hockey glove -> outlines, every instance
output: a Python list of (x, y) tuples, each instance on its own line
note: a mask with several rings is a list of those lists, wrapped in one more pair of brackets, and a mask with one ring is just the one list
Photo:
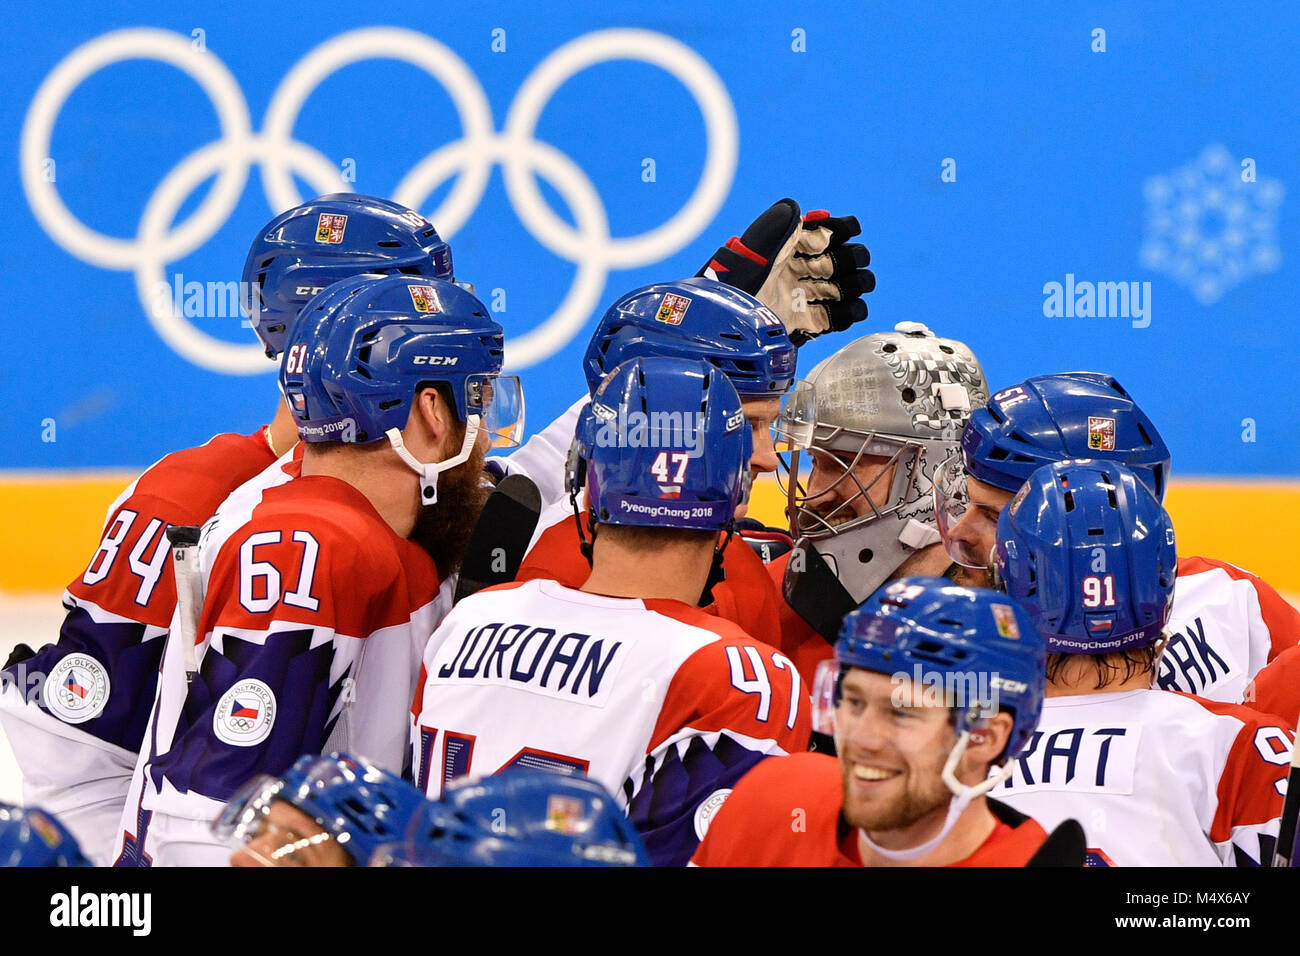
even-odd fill
[(843, 330), (867, 317), (867, 306), (861, 297), (875, 289), (876, 279), (869, 268), (870, 252), (861, 244), (846, 241), (862, 232), (856, 217), (831, 217), (825, 210), (814, 211), (801, 218), (800, 207), (793, 199), (783, 199), (772, 205), (739, 236), (729, 240), (697, 275), (708, 275), (753, 295), (778, 314), (796, 347), (825, 332)]

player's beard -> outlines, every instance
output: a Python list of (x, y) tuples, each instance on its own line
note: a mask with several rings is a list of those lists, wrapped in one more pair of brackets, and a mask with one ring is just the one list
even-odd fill
[(956, 584), (967, 587), (993, 588), (992, 576), (987, 570), (979, 569), (972, 569), (956, 563), (945, 576), (950, 578)]
[(852, 785), (852, 769), (849, 762), (841, 758), (844, 820), (851, 825), (873, 834), (907, 828), (935, 813), (945, 814), (953, 794), (941, 778), (942, 761), (927, 767), (907, 766), (902, 776), (890, 782), (895, 794), (889, 798), (866, 799), (855, 795)]
[(458, 570), (470, 537), (492, 487), (484, 485), (484, 454), (476, 445), (466, 462), (439, 475), (437, 489), (438, 495), (437, 504), (421, 507), (411, 538), (432, 557), (441, 577), (445, 579)]

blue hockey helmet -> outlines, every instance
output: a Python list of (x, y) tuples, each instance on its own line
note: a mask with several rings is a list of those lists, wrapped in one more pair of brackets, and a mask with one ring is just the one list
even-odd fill
[(1030, 615), (1008, 596), (988, 589), (959, 586), (944, 577), (910, 577), (897, 580), (876, 591), (862, 606), (845, 616), (833, 657), (813, 694), (820, 707), (819, 722), (825, 729), (827, 708), (838, 705), (841, 681), (850, 667), (886, 674), (933, 675), (942, 687), (974, 691), (973, 699), (952, 701), (957, 735), (973, 730), (993, 702), (1013, 715), (1013, 728), (1000, 759), (1009, 760), (1018, 755), (1029, 740), (1039, 720), (1045, 692), (1045, 647)]
[[(952, 795), (944, 824), (932, 838), (910, 848), (879, 847), (864, 829), (860, 836), (880, 855), (902, 861), (921, 859), (941, 844), (969, 804), (1006, 779), (1037, 726), (1045, 693), (1045, 649), (1029, 615), (1005, 595), (984, 589), (959, 586), (944, 578), (916, 577), (899, 579), (874, 593), (862, 606), (845, 616), (833, 660), (820, 664), (814, 686), (814, 720), (832, 733), (842, 730), (844, 737), (836, 739), (843, 760), (854, 752), (855, 709), (834, 720), (847, 674), (854, 668), (890, 675), (890, 705), (898, 707), (893, 688), (909, 685), (924, 703), (932, 687), (943, 688), (937, 702), (948, 706), (958, 739), (947, 755), (941, 775)], [(1012, 722), (1006, 744), (993, 762), (1001, 761), (1001, 769), (970, 786), (956, 776), (962, 759), (983, 721), (1008, 711)]]
[(284, 349), (289, 326), (307, 301), (333, 283), (362, 273), (403, 274), (448, 280), (454, 279), (451, 249), (439, 236), (433, 225), (417, 212), (385, 199), (357, 194), (341, 193), (322, 196), (283, 212), (260, 230), (246, 260), (242, 277), (246, 308), (254, 319), (254, 329), (270, 357), (277, 358)]
[(0, 867), (89, 867), (93, 865), (83, 854), (76, 840), (63, 824), (52, 815), (36, 807), (26, 808), (0, 803)]
[(961, 439), (965, 470), (978, 480), (1006, 491), (1015, 491), (1042, 465), (1067, 459), (1086, 458), (1120, 461), (1135, 471), (1160, 502), (1166, 495), (1171, 455), (1154, 424), (1114, 377), (1096, 372), (1071, 372), (1034, 377), (993, 395), (985, 408), (974, 411)]
[(387, 850), (389, 864), (420, 866), (650, 866), (649, 857), (635, 828), (601, 784), (585, 777), (515, 767), (491, 778), (461, 780), (446, 787), (441, 801), (429, 803), (414, 820), (405, 843)]
[[(423, 501), (428, 505), (436, 501), (436, 474), (465, 461), (480, 429), (488, 430), (494, 448), (518, 444), (523, 428), (523, 400), (518, 378), (499, 375), (503, 361), (503, 331), (473, 294), (449, 281), (402, 276), (358, 276), (336, 283), (310, 301), (291, 326), (281, 367), (281, 387), (305, 442), (338, 441), (366, 443), (388, 438), (405, 461), (421, 475)], [(418, 389), (436, 383), (446, 383), (458, 418), (468, 426), (461, 455), (433, 464), (418, 463), (400, 443)]]
[(1177, 569), (1174, 528), (1165, 510), (1134, 471), (1116, 461), (1084, 460), (1059, 462), (1036, 470), (999, 518), (993, 568), (1002, 587), (1029, 612), (1051, 653), (1100, 654), (1150, 645), (1160, 637), (1170, 612)]
[(796, 352), (779, 318), (758, 300), (740, 290), (709, 278), (697, 277), (643, 287), (620, 297), (603, 315), (589, 343), (583, 363), (590, 394), (594, 394), (606, 374), (630, 358), (657, 356), (701, 359), (724, 372), (742, 398), (779, 397), (795, 382)]
[[(249, 854), (256, 862), (275, 865), (321, 865), (313, 861), (322, 858), (321, 844), (334, 843), (344, 851), (352, 865), (367, 865), (377, 848), (403, 839), (413, 818), (429, 801), (416, 786), (358, 756), (338, 752), (325, 755), (302, 755), (279, 780), (262, 774), (237, 791), (212, 829), (235, 846), (245, 846), (256, 851)], [(302, 833), (302, 828), (279, 824), (273, 804), (281, 800), (312, 820), (324, 832), (313, 837)]]
[(725, 530), (732, 526), (736, 509), (749, 497), (752, 436), (739, 397), (728, 376), (704, 361), (678, 358), (648, 357), (631, 359), (610, 372), (580, 417), (569, 457), (566, 485), (573, 501), (586, 486), (592, 524), (636, 525), (705, 530)]

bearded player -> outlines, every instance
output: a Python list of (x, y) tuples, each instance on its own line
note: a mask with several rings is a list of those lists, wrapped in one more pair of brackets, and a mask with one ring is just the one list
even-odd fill
[(392, 773), (402, 773), (407, 750), (406, 701), (413, 692), (423, 643), (438, 621), (439, 563), (452, 562), (482, 501), (482, 456), (494, 439), (517, 439), (522, 402), (517, 379), (499, 377), (504, 348), (501, 330), (474, 295), (451, 283), (405, 276), (365, 276), (334, 284), (310, 302), (290, 328), (280, 381), (305, 446), (302, 458), (273, 468), (274, 477), (241, 486), (205, 525), (198, 560), (205, 594), (193, 644), (183, 639), (185, 625), (174, 616), (145, 753), (135, 773), (140, 797), (125, 809), (121, 864), (224, 864), (229, 855), (206, 828), (236, 789), (257, 772), (282, 773), (300, 755), (336, 746), (363, 752)]
[(944, 579), (919, 577), (894, 581), (847, 615), (832, 659), (820, 665), (815, 710), (830, 723), (839, 757), (808, 753), (766, 761), (742, 779), (711, 825), (692, 862), (702, 866), (970, 866), (1082, 865), (1084, 841), (1076, 823), (1066, 824), (1052, 838), (1034, 821), (986, 795), (1006, 774), (1033, 734), (1043, 697), (1044, 648), (1027, 615), (1006, 597), (983, 589), (961, 588)]
[[(163, 645), (177, 597), (165, 530), (172, 525), (200, 525), (235, 488), (267, 468), (297, 442), (296, 423), (282, 402), (270, 423), (249, 434), (220, 434), (201, 446), (172, 453), (149, 468), (110, 505), (99, 546), (81, 575), (69, 585), (62, 601), (67, 611), (57, 641), (34, 652), (20, 645), (3, 672), (0, 718), (23, 775), (24, 801), (57, 812), (95, 861), (106, 864), (154, 696)], [(282, 354), (287, 327), (310, 296), (338, 279), (364, 272), (397, 272), (452, 279), (451, 251), (428, 222), (411, 210), (375, 197), (341, 194), (315, 199), (276, 217), (260, 231), (249, 252), (243, 286), (254, 294), (249, 309), (255, 331), (271, 359)]]

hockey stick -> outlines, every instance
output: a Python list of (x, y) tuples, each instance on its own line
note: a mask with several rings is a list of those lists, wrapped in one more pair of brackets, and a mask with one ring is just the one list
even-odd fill
[(525, 475), (516, 474), (503, 477), (485, 504), (471, 536), (462, 560), (453, 603), (489, 586), (513, 580), (525, 556), (540, 515), (541, 498), (535, 483)]
[[(1290, 867), (1300, 861), (1295, 860), (1294, 855), (1297, 830), (1297, 819), (1300, 814), (1300, 747), (1296, 747), (1293, 741), (1291, 763), (1287, 781), (1286, 795), (1280, 821), (1279, 833), (1271, 865), (1275, 867)], [(1296, 732), (1300, 736), (1300, 726)]]
[(191, 683), (197, 670), (196, 655), (197, 634), (202, 603), (202, 579), (198, 565), (200, 526), (170, 526), (165, 532), (172, 548), (173, 564), (177, 596), (177, 614), (180, 626), (179, 640), (181, 641), (187, 684)]

